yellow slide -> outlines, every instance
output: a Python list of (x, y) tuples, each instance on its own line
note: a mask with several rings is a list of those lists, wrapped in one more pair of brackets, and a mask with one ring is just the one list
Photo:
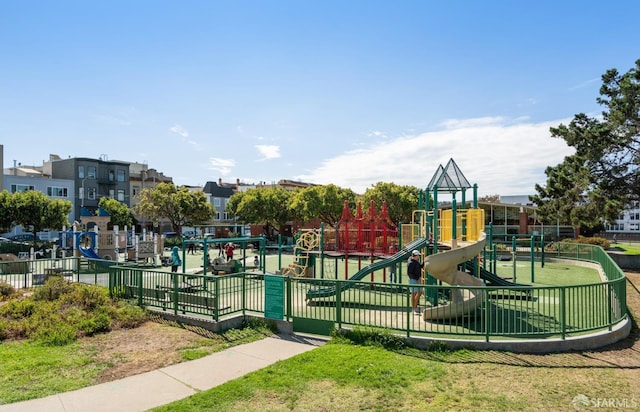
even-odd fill
[[(457, 269), (459, 264), (470, 260), (479, 255), (485, 245), (486, 235), (483, 231), (478, 241), (466, 244), (460, 244), (450, 250), (426, 256), (425, 261), (425, 270), (432, 276), (452, 286), (485, 286), (483, 281)], [(453, 289), (451, 303), (426, 308), (423, 313), (424, 320), (454, 319), (468, 313), (481, 305), (483, 291), (477, 289), (471, 290)]]

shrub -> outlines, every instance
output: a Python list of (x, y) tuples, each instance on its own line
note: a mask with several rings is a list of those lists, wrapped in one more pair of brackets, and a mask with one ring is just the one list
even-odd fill
[(77, 329), (71, 325), (60, 323), (41, 326), (31, 337), (32, 340), (47, 346), (63, 346), (74, 342), (77, 338)]
[(36, 304), (32, 300), (28, 299), (14, 299), (1, 306), (0, 307), (0, 317), (12, 319), (21, 319), (30, 317), (35, 312)]
[(610, 248), (610, 241), (604, 238), (600, 237), (590, 237), (580, 236), (575, 239), (565, 240), (565, 242), (584, 244), (596, 245), (601, 247), (606, 250)]
[(9, 323), (10, 322), (5, 319), (0, 318), (0, 341), (7, 339), (9, 337), (9, 333), (10, 327)]
[(111, 330), (111, 320), (109, 316), (105, 313), (99, 313), (92, 316), (88, 319), (85, 319), (80, 322), (78, 326), (81, 331), (87, 336), (91, 336), (95, 334), (103, 332), (107, 332)]
[(59, 298), (65, 304), (70, 304), (79, 306), (86, 310), (90, 311), (96, 308), (109, 305), (110, 301), (107, 289), (94, 286), (79, 284), (73, 284), (73, 288)]
[(124, 328), (134, 328), (139, 326), (148, 320), (148, 313), (143, 309), (137, 306), (132, 305), (127, 303), (125, 303), (120, 306), (116, 308), (113, 315), (118, 326)]
[(11, 285), (3, 281), (0, 281), (0, 301), (1, 301), (6, 299), (17, 295), (16, 289)]
[(405, 339), (395, 335), (386, 329), (367, 328), (361, 327), (356, 327), (352, 330), (344, 330), (336, 333), (356, 344), (367, 346), (380, 346), (386, 349), (395, 350), (404, 349), (407, 345)]
[(26, 298), (15, 298), (0, 306), (0, 340), (26, 338), (47, 345), (64, 345), (74, 341), (80, 336), (88, 336), (110, 331), (115, 327), (134, 328), (148, 320), (148, 314), (144, 309), (120, 300), (113, 300), (109, 297), (107, 288), (80, 284), (70, 284), (59, 277), (52, 277), (43, 286), (35, 288), (33, 296)]
[(68, 293), (73, 289), (72, 285), (68, 283), (60, 276), (52, 276), (47, 280), (43, 286), (36, 288), (33, 295), (33, 299), (37, 301), (51, 301), (59, 299), (63, 294)]
[(275, 322), (263, 319), (248, 317), (243, 323), (243, 328), (250, 328), (256, 331), (263, 333), (277, 333), (278, 331), (277, 325)]

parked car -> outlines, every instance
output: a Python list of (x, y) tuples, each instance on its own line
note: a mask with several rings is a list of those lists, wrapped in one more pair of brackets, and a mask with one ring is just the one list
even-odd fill
[(5, 237), (0, 237), (0, 243), (9, 242), (11, 242), (11, 240)]
[(31, 233), (24, 233), (16, 235), (10, 236), (9, 235), (9, 240), (16, 242), (33, 242), (34, 240), (34, 235)]

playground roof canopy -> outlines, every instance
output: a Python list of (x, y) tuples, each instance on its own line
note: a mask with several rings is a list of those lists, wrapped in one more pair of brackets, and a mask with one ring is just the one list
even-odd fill
[(439, 166), (427, 187), (428, 190), (436, 190), (439, 192), (444, 192), (453, 193), (463, 189), (471, 188), (473, 187), (466, 178), (453, 159), (451, 158), (444, 169), (441, 164)]

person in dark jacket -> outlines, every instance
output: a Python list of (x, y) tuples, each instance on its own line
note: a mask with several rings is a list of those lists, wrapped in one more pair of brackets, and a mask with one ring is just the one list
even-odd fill
[(422, 270), (425, 264), (420, 262), (421, 253), (417, 250), (413, 250), (408, 265), (407, 272), (409, 279), (411, 295), (411, 301), (413, 313), (419, 315), (420, 313), (418, 306), (420, 298), (423, 293), (423, 289), (419, 286), (422, 282)]

